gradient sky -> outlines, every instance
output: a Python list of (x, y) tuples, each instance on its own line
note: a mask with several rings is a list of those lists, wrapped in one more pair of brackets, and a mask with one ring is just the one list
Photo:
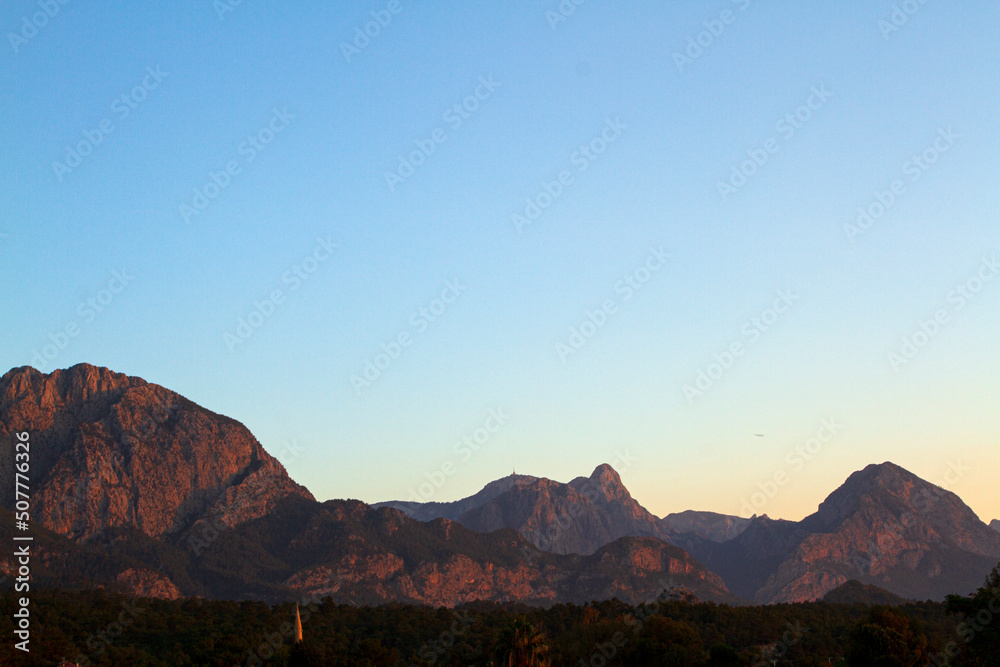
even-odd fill
[[(656, 515), (693, 508), (739, 515), (757, 491), (755, 510), (791, 520), (804, 517), (855, 469), (889, 460), (958, 492), (984, 520), (1000, 517), (996, 453), (1000, 444), (1000, 278), (988, 262), (1000, 248), (1000, 6), (993, 2), (911, 4), (893, 20), (893, 2), (584, 2), (560, 22), (558, 1), (436, 6), (431, 3), (240, 3), (70, 3), (43, 17), (36, 2), (13, 0), (0, 9), (0, 171), (0, 367), (64, 368), (83, 361), (146, 378), (242, 422), (319, 498), (401, 499), (437, 476), (432, 500), (460, 499), (512, 470), (567, 482), (604, 462), (615, 464), (633, 495)], [(577, 351), (560, 355), (560, 346), (610, 299), (613, 311)], [(507, 417), (476, 451), (454, 448), (499, 409)], [(887, 210), (859, 235), (845, 228), (886, 194)], [(435, 149), (390, 186), (385, 176), (428, 141)], [(891, 360), (922, 327), (934, 331), (904, 365)], [(545, 210), (520, 230), (512, 219), (541, 194)], [(756, 155), (748, 178), (723, 197), (718, 186)], [(355, 387), (368, 362), (389, 362), (370, 386)], [(375, 356), (401, 333), (410, 343), (392, 360)], [(435, 303), (449, 280), (465, 288), (451, 304)], [(206, 187), (213, 198), (195, 216), (182, 213)], [(709, 366), (734, 343), (743, 351), (724, 369)], [(689, 396), (701, 370), (717, 376), (702, 394)], [(543, 189), (563, 173), (567, 183), (550, 204)], [(663, 267), (645, 274), (652, 249), (670, 256)], [(793, 300), (784, 313), (768, 313), (781, 290)], [(261, 324), (236, 345), (240, 318)], [(648, 280), (628, 298), (625, 276)], [(316, 239), (338, 246), (329, 257)]]

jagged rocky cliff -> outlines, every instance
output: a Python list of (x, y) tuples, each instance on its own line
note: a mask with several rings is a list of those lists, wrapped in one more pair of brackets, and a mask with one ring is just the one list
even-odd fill
[[(45, 375), (27, 366), (10, 370), (0, 381), (0, 475), (12, 479), (13, 432), (30, 432), (32, 518), (46, 528), (80, 541), (109, 528), (132, 527), (152, 537), (180, 531), (207, 514), (234, 525), (266, 514), (276, 501), (290, 494), (312, 499), (310, 492), (290, 479), (283, 468), (242, 424), (204, 409), (166, 388), (84, 363)], [(0, 484), (0, 506), (13, 508), (13, 487)]]
[(750, 520), (707, 512), (683, 512), (660, 519), (648, 511), (632, 497), (616, 471), (609, 464), (601, 464), (587, 477), (578, 477), (567, 483), (523, 475), (512, 475), (490, 483), (477, 494), (458, 501), (427, 503), (391, 501), (375, 505), (394, 507), (421, 521), (442, 518), (455, 520), (476, 531), (485, 532), (502, 528), (513, 528), (538, 548), (555, 553), (591, 554), (620, 537), (655, 537), (682, 546), (683, 537), (689, 534), (713, 541), (724, 541), (738, 535)]

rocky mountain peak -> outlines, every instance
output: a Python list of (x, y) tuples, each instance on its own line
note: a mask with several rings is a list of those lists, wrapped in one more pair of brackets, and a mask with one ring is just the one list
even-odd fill
[(999, 532), (1000, 532), (1000, 520), (996, 519), (993, 519), (990, 524), (990, 528), (991, 528)]
[[(818, 512), (798, 522), (781, 522), (755, 519), (739, 537), (699, 557), (723, 576), (732, 591), (763, 603), (794, 602), (815, 599), (851, 579), (885, 588), (894, 594), (913, 599), (939, 598), (948, 593), (973, 587), (1000, 557), (1000, 535), (985, 524), (956, 494), (924, 480), (893, 463), (871, 465), (853, 474), (819, 506)], [(748, 562), (758, 564), (750, 580), (742, 576)]]
[(620, 476), (614, 468), (609, 464), (604, 463), (596, 467), (589, 478), (603, 486), (619, 488), (624, 488)]
[[(146, 385), (145, 381), (88, 364), (82, 363), (67, 369), (56, 370), (49, 374), (44, 374), (29, 366), (14, 368), (0, 378), (0, 406), (11, 408), (19, 404), (22, 409), (29, 409), (22, 402), (26, 399), (30, 399), (38, 416), (51, 416), (56, 408), (67, 408), (81, 417), (87, 417), (103, 411), (128, 388)], [(4, 423), (8, 413), (4, 411), (0, 416), (0, 427), (10, 431), (14, 426)], [(90, 414), (80, 414), (83, 409)]]
[(630, 505), (636, 503), (623, 483), (617, 471), (610, 465), (605, 463), (596, 467), (589, 478), (578, 477), (569, 482), (569, 486), (581, 493), (592, 501), (602, 505), (614, 502), (623, 502)]
[(539, 481), (539, 478), (528, 475), (511, 474), (505, 477), (487, 483), (479, 493), (482, 494), (481, 498), (487, 499), (491, 499), (501, 494), (514, 487), (528, 485)]
[(961, 502), (952, 494), (923, 480), (901, 467), (890, 462), (879, 464), (872, 464), (853, 474), (821, 503), (815, 516), (826, 525), (835, 525), (867, 505), (877, 502), (901, 511), (911, 508), (923, 498), (952, 496), (948, 499)]
[[(263, 515), (278, 499), (291, 494), (313, 499), (309, 492), (289, 479), (284, 469), (241, 423), (212, 412), (159, 385), (87, 364), (45, 374), (27, 366), (13, 369), (0, 378), (0, 452), (0, 474), (13, 475), (12, 432), (30, 431), (32, 448), (31, 483), (35, 518), (46, 528), (74, 539), (85, 539), (110, 527), (132, 527), (152, 537), (182, 530), (207, 513), (229, 526)], [(0, 505), (9, 508), (13, 505), (12, 489), (0, 486)]]

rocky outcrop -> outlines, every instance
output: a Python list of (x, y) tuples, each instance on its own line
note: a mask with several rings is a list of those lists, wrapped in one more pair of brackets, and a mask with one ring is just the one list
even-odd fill
[(618, 473), (609, 464), (602, 464), (596, 468), (589, 477), (577, 477), (568, 484), (602, 511), (616, 527), (622, 536), (648, 536), (665, 537), (660, 520), (644, 508), (635, 500), (622, 482)]
[(487, 532), (503, 528), (513, 528), (539, 549), (561, 554), (591, 554), (619, 537), (658, 534), (658, 524), (655, 517), (617, 500), (606, 500), (597, 484), (564, 484), (540, 478), (533, 483), (516, 486), (494, 499), (463, 514), (458, 520), (465, 526), (480, 532)]
[[(181, 595), (181, 590), (171, 580), (160, 558), (164, 553), (154, 548), (147, 551), (149, 538), (141, 538), (147, 542), (133, 549), (127, 546), (136, 546), (134, 539), (129, 539), (129, 530), (87, 544), (72, 540), (36, 524), (30, 527), (31, 545), (31, 588), (88, 589), (101, 588), (135, 596), (174, 599)], [(18, 566), (14, 553), (0, 554), (0, 590), (6, 590), (11, 584)], [(14, 513), (0, 508), (0, 541), (10, 543), (16, 535), (23, 536), (22, 529), (15, 529)], [(124, 543), (125, 549), (116, 548)]]
[(999, 532), (1000, 532), (1000, 520), (996, 519), (993, 519), (990, 524), (990, 528), (991, 528)]
[(764, 517), (754, 519), (745, 531), (736, 538), (721, 545), (692, 544), (692, 553), (723, 577), (732, 592), (762, 603), (800, 602), (817, 599), (853, 578), (910, 599), (941, 599), (947, 594), (974, 591), (1000, 557), (1000, 534), (989, 529), (955, 494), (929, 483), (891, 463), (869, 466), (853, 475), (821, 504), (817, 512), (799, 522), (776, 522)]
[(652, 536), (684, 548), (692, 541), (724, 542), (736, 536), (749, 525), (750, 519), (708, 512), (686, 511), (659, 519), (644, 508), (633, 498), (612, 466), (603, 463), (588, 477), (578, 477), (567, 483), (523, 475), (512, 475), (490, 483), (474, 496), (452, 502), (391, 501), (374, 505), (398, 508), (412, 518), (425, 521), (441, 518), (455, 520), (474, 530), (485, 532), (502, 528), (513, 528), (538, 548), (555, 553), (591, 554), (618, 538)]
[(172, 600), (182, 597), (181, 593), (169, 579), (150, 569), (142, 569), (130, 568), (119, 573), (115, 578), (115, 583), (136, 597), (155, 598)]
[[(620, 538), (588, 556), (558, 555), (536, 550), (511, 529), (482, 535), (446, 518), (427, 523), (418, 522), (388, 508), (374, 509), (356, 501), (329, 501), (321, 506), (287, 513), (295, 528), (287, 547), (274, 552), (299, 564), (279, 585), (299, 597), (332, 597), (334, 601), (359, 604), (377, 604), (392, 601), (404, 601), (437, 606), (450, 606), (478, 600), (548, 604), (563, 602), (581, 603), (615, 597), (632, 604), (653, 599), (667, 591), (686, 599), (696, 598), (721, 602), (737, 602), (720, 579), (684, 551), (654, 538)], [(266, 517), (220, 538), (219, 551), (226, 552), (225, 540), (242, 541), (246, 533), (271, 533)], [(365, 537), (330, 544), (329, 534)]]
[(632, 605), (665, 597), (689, 600), (701, 599), (719, 602), (736, 603), (739, 599), (729, 593), (721, 577), (710, 571), (685, 551), (652, 537), (624, 537), (602, 547), (593, 555), (580, 558), (580, 567), (569, 580), (569, 602), (582, 603), (596, 599), (618, 598)]
[(658, 519), (632, 498), (616, 471), (608, 463), (597, 467), (589, 477), (578, 477), (568, 483), (522, 475), (512, 475), (490, 483), (474, 496), (451, 503), (423, 503), (395, 501), (376, 505), (396, 507), (413, 518), (426, 521), (436, 518), (450, 518), (478, 532), (487, 532), (504, 528), (513, 528), (539, 549), (561, 554), (590, 554), (622, 536), (647, 536), (664, 537), (669, 533)]
[[(108, 528), (133, 527), (152, 537), (178, 532), (208, 513), (223, 516), (230, 526), (262, 516), (288, 494), (312, 499), (311, 493), (291, 480), (281, 466), (241, 423), (211, 412), (162, 387), (103, 368), (82, 364), (45, 375), (27, 366), (11, 370), (0, 379), (0, 474), (12, 478), (14, 432), (26, 431), (30, 434), (33, 519), (52, 531), (81, 541)], [(13, 508), (13, 486), (0, 484), (0, 506)]]
[(949, 593), (971, 591), (1000, 556), (1000, 539), (957, 496), (927, 483), (894, 464), (873, 465), (853, 475), (821, 505), (817, 513), (799, 522), (773, 520), (765, 516), (749, 519), (706, 512), (682, 512), (658, 519), (634, 501), (611, 466), (599, 466), (589, 478), (580, 477), (567, 484), (531, 477), (506, 478), (487, 486), (481, 493), (452, 505), (411, 503), (400, 508), (412, 516), (426, 517), (443, 512), (470, 528), (482, 532), (512, 527), (538, 548), (555, 553), (588, 555), (624, 536), (653, 536), (682, 548), (723, 578), (732, 594), (762, 603), (795, 602), (815, 599), (853, 579), (885, 588), (903, 597), (915, 599), (940, 598)]

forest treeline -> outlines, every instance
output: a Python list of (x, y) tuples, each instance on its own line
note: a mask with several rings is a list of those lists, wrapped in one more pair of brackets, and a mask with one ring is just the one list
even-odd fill
[[(31, 654), (16, 651), (10, 638), (0, 648), (0, 665), (50, 666), (65, 658), (82, 666), (127, 665), (137, 667), (330, 666), (529, 665), (572, 666), (651, 665), (734, 667), (744, 665), (999, 665), (1000, 571), (995, 570), (975, 596), (951, 596), (947, 602), (918, 602), (886, 607), (878, 595), (850, 603), (823, 602), (741, 607), (665, 599), (635, 607), (613, 600), (582, 605), (556, 605), (546, 609), (514, 604), (476, 603), (453, 609), (405, 605), (359, 607), (305, 599), (299, 605), (304, 642), (295, 645), (295, 604), (188, 599), (172, 601), (132, 598), (103, 591), (34, 591), (30, 594)], [(16, 593), (9, 591), (0, 598), (0, 632), (12, 638)]]

